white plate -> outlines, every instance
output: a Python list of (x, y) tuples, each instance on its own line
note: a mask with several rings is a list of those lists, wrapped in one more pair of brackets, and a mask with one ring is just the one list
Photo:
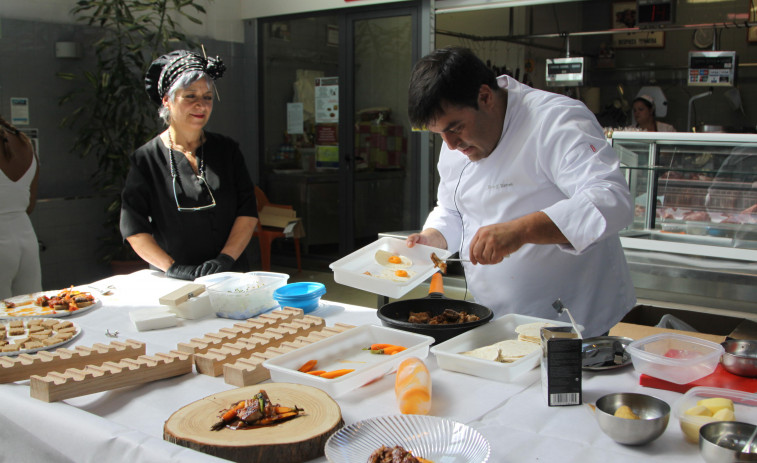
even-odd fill
[[(538, 322), (550, 323), (556, 326), (571, 326), (569, 323), (530, 316), (514, 314), (507, 314), (484, 325), (472, 329), (431, 348), (431, 352), (436, 355), (438, 364), (442, 369), (464, 373), (497, 381), (508, 382), (539, 365), (541, 358), (541, 350), (535, 351), (512, 363), (503, 363), (470, 357), (459, 353), (496, 343), (500, 341), (511, 339), (517, 340), (518, 335), (515, 331), (516, 327), (522, 324)], [(578, 329), (583, 331), (583, 326), (579, 325)]]
[[(435, 253), (440, 259), (444, 259), (452, 255), (450, 251), (423, 245), (416, 244), (413, 248), (408, 248), (404, 239), (384, 237), (330, 264), (330, 268), (334, 271), (334, 280), (338, 283), (377, 294), (393, 298), (400, 298), (438, 271), (431, 260), (431, 254)], [(413, 264), (408, 270), (414, 274), (405, 282), (397, 282), (368, 275), (364, 273), (379, 274), (386, 269), (375, 260), (375, 255), (378, 250), (382, 250), (408, 257), (412, 260)]]
[[(376, 325), (362, 325), (263, 362), (263, 366), (270, 371), (272, 381), (296, 383), (316, 387), (336, 397), (346, 393), (394, 371), (403, 360), (411, 356), (423, 359), (427, 357), (429, 346), (435, 341), (432, 337)], [(315, 370), (355, 369), (351, 373), (332, 379), (322, 378), (297, 371), (303, 364), (314, 359), (318, 361)], [(362, 349), (376, 343), (385, 343), (404, 346), (406, 350), (393, 355), (378, 355)]]
[[(82, 331), (80, 326), (73, 322), (71, 322), (75, 328), (75, 332), (73, 336), (67, 340), (54, 344), (37, 348), (27, 349), (22, 349), (17, 351), (9, 352), (0, 352), (0, 356), (14, 356), (20, 354), (31, 354), (40, 351), (45, 350), (49, 350), (54, 349), (70, 342), (77, 338), (81, 333)], [(19, 338), (26, 337), (26, 334), (21, 336), (7, 336), (6, 340), (13, 340)], [(4, 323), (0, 322), (0, 324), (6, 325), (6, 333), (8, 332), (7, 321)], [(28, 328), (27, 331), (28, 334)]]
[[(52, 313), (41, 313), (30, 315), (9, 315), (3, 301), (7, 301), (19, 304), (32, 300), (32, 304), (25, 304), (18, 307), (32, 307), (41, 312), (50, 309), (37, 305), (35, 301), (39, 297), (44, 296), (51, 297), (56, 295), (64, 290), (58, 291), (46, 291), (24, 295), (11, 297), (0, 301), (0, 320), (40, 318), (57, 318), (66, 317), (75, 313), (80, 313), (101, 306), (102, 304), (101, 300), (96, 297), (93, 304), (79, 309), (75, 311), (61, 310), (56, 310)], [(75, 288), (74, 289), (83, 292), (87, 292)]]
[(489, 442), (476, 430), (464, 424), (447, 419), (433, 416), (415, 415), (390, 415), (363, 420), (344, 427), (330, 437), (325, 446), (325, 455), (330, 463), (346, 463), (365, 462), (372, 453), (383, 445), (391, 448), (398, 445), (418, 456), (439, 463), (483, 463), (489, 460), (491, 450)]

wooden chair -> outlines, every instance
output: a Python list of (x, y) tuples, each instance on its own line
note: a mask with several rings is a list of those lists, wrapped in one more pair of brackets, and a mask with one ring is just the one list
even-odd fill
[[(259, 222), (253, 235), (258, 237), (260, 247), (261, 263), (262, 270), (266, 271), (270, 271), (271, 261), (271, 246), (274, 239), (281, 238), (286, 238), (282, 229), (270, 227), (264, 227)], [(258, 214), (262, 210), (264, 206), (284, 208), (285, 209), (292, 209), (292, 205), (286, 205), (274, 204), (269, 201), (265, 193), (257, 186), (255, 186), (255, 192)], [(298, 272), (302, 271), (301, 262), (300, 242), (299, 238), (293, 238), (294, 242)]]

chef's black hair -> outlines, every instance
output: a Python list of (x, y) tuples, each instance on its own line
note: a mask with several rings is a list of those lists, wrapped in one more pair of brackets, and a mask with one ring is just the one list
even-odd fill
[(457, 106), (478, 108), (478, 96), (481, 85), (487, 85), (494, 90), (498, 89), (495, 73), (469, 49), (461, 47), (447, 47), (434, 51), (417, 62), (413, 68), (409, 85), (408, 100), (408, 108), (410, 123), (417, 128), (425, 128), (428, 123), (443, 113), (442, 105), (446, 103)]

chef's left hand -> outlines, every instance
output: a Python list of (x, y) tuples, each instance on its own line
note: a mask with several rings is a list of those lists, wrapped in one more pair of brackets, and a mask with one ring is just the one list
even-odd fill
[(519, 249), (524, 243), (522, 236), (521, 228), (514, 222), (505, 222), (481, 227), (472, 238), (470, 246), (470, 260), (474, 265), (479, 264), (487, 265), (500, 263), (503, 259)]

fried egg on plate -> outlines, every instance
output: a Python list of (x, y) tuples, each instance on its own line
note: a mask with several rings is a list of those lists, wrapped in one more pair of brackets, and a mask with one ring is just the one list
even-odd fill
[(377, 278), (390, 280), (396, 282), (404, 283), (409, 281), (416, 273), (408, 270), (388, 268), (383, 270), (380, 274), (372, 275)]
[(410, 268), (413, 264), (412, 260), (405, 256), (393, 253), (383, 250), (378, 250), (375, 255), (375, 260), (381, 265), (385, 267), (397, 269), (405, 269)]

